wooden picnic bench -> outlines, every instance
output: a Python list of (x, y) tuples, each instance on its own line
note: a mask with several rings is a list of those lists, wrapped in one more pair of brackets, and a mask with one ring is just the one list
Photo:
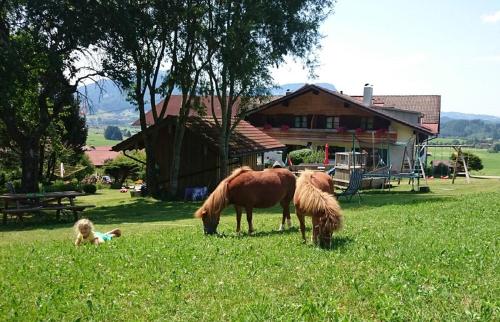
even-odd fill
[(63, 191), (61, 192), (31, 193), (9, 193), (0, 195), (0, 199), (4, 201), (4, 208), (0, 209), (3, 214), (3, 224), (6, 224), (8, 215), (16, 215), (21, 222), (23, 214), (29, 213), (33, 213), (37, 214), (46, 211), (56, 211), (56, 219), (59, 220), (61, 215), (66, 213), (73, 214), (74, 220), (78, 220), (79, 216), (79, 213), (88, 208), (96, 206), (94, 205), (75, 204), (76, 197), (85, 195), (86, 194), (75, 191)]

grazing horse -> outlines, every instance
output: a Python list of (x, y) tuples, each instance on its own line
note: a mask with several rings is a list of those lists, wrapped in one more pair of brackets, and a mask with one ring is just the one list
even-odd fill
[(283, 214), (281, 228), (283, 227), (286, 218), (291, 225), (289, 205), (293, 198), (295, 187), (295, 176), (288, 169), (267, 169), (263, 171), (254, 171), (250, 168), (245, 166), (234, 170), (231, 175), (223, 180), (195, 213), (195, 217), (202, 218), (203, 221), (205, 234), (213, 234), (217, 233), (217, 228), (222, 210), (231, 203), (235, 206), (237, 217), (237, 224), (236, 231), (240, 233), (240, 225), (243, 207), (246, 210), (249, 233), (253, 233), (252, 214), (253, 208), (268, 208), (273, 206), (279, 202), (283, 209)]
[(325, 248), (329, 248), (331, 244), (332, 233), (342, 227), (342, 215), (340, 207), (336, 199), (330, 193), (333, 189), (333, 181), (329, 175), (323, 172), (304, 171), (297, 180), (297, 186), (294, 197), (294, 202), (297, 216), (300, 223), (300, 228), (304, 242), (306, 241), (305, 232), (305, 215), (312, 216), (313, 230), (313, 242), (318, 245), (318, 238), (320, 247)]

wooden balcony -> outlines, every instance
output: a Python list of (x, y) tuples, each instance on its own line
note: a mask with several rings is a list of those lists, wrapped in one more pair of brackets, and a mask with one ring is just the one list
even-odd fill
[(366, 142), (381, 143), (395, 143), (397, 140), (397, 132), (390, 131), (383, 133), (377, 133), (377, 131), (368, 130), (360, 133), (356, 133), (355, 130), (348, 130), (340, 133), (333, 129), (316, 129), (294, 128), (283, 129), (281, 128), (259, 128), (265, 133), (285, 144), (288, 141), (300, 141), (305, 143), (315, 141), (319, 141), (327, 143), (332, 142), (345, 142), (347, 143), (352, 142), (353, 134), (359, 140)]

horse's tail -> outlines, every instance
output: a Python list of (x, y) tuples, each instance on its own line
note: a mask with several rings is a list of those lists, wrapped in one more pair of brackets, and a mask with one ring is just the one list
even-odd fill
[(304, 171), (297, 180), (297, 186), (294, 198), (302, 211), (312, 215), (322, 217), (320, 221), (325, 221), (325, 225), (330, 225), (333, 231), (339, 230), (342, 226), (342, 219), (343, 217), (341, 209), (336, 199), (328, 193), (321, 190), (313, 185), (312, 181), (313, 171)]
[(211, 214), (216, 214), (221, 212), (227, 206), (228, 202), (228, 183), (233, 179), (241, 174), (245, 172), (252, 171), (251, 167), (244, 166), (234, 170), (229, 176), (222, 180), (216, 188), (205, 201), (201, 207), (195, 212), (195, 217), (200, 218), (202, 217), (204, 212)]

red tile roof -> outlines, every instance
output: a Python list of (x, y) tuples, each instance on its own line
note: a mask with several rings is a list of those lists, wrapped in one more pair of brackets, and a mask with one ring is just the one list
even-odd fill
[[(439, 123), (440, 119), (441, 97), (440, 95), (373, 95), (373, 106), (379, 107), (393, 107), (404, 110), (419, 112), (423, 114), (423, 123)], [(362, 103), (363, 100), (363, 96), (351, 96)]]
[[(235, 157), (257, 153), (266, 151), (284, 149), (285, 147), (282, 143), (273, 138), (256, 128), (246, 121), (240, 121), (230, 138), (229, 147), (229, 151), (230, 157)], [(219, 147), (219, 131), (212, 117), (206, 117), (190, 116), (185, 127), (202, 138), (201, 139), (208, 142), (210, 146)], [(112, 150), (118, 151), (142, 148), (144, 145), (141, 133), (138, 133), (131, 137), (114, 146)], [(172, 116), (168, 116), (165, 120), (155, 125), (148, 128), (147, 131), (153, 131), (155, 128), (164, 126), (174, 119)]]
[(97, 147), (91, 147), (86, 149), (85, 153), (89, 158), (91, 162), (94, 166), (100, 166), (104, 165), (105, 161), (110, 160), (112, 160), (117, 157), (120, 153), (115, 151), (110, 150), (113, 147), (105, 146), (101, 146)]
[[(172, 95), (167, 105), (166, 112), (163, 117), (170, 116), (178, 116), (182, 103), (182, 95)], [(202, 113), (199, 113), (193, 109), (190, 110), (190, 116), (198, 116), (202, 117), (205, 115), (212, 116), (212, 112), (211, 109), (212, 105), (212, 101), (210, 97), (201, 97), (201, 103), (205, 108)], [(216, 116), (220, 117), (222, 113), (221, 110), (221, 106), (218, 99), (214, 99), (214, 111)], [(151, 111), (146, 113), (146, 121), (148, 126), (154, 124), (154, 119), (153, 115)], [(233, 105), (232, 116), (236, 116), (239, 112), (240, 104), (239, 98)], [(159, 115), (163, 107), (164, 100), (162, 100), (154, 107)], [(137, 120), (131, 125), (135, 126), (139, 126), (141, 121)], [(258, 102), (256, 106), (262, 104), (262, 102)], [(269, 99), (274, 99), (278, 97), (272, 97)]]

